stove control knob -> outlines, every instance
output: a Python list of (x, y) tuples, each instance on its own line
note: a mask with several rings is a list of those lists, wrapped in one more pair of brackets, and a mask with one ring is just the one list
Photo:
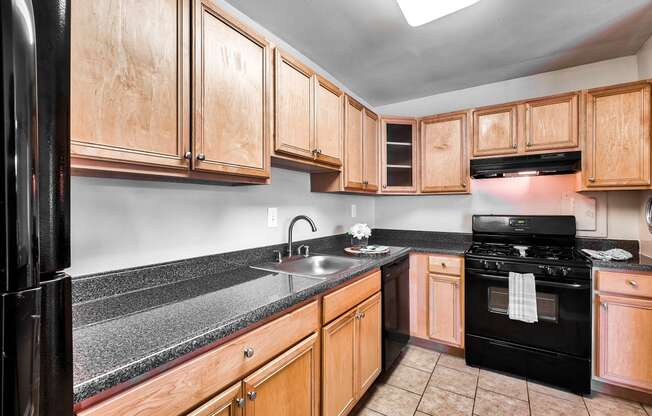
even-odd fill
[(496, 270), (501, 270), (501, 269), (504, 264), (505, 263), (501, 262), (497, 261), (496, 263), (495, 261)]
[(569, 273), (571, 270), (571, 268), (567, 267), (561, 267), (561, 272), (564, 277), (566, 277)]
[(489, 268), (489, 264), (487, 260), (481, 260), (481, 263), (484, 269), (488, 269)]

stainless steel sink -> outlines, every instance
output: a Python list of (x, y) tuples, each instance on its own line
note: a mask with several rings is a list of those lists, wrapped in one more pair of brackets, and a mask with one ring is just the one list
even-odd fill
[(284, 258), (281, 263), (275, 262), (270, 262), (258, 265), (252, 266), (252, 268), (266, 271), (291, 274), (310, 277), (325, 278), (356, 267), (361, 266), (365, 263), (365, 260), (358, 259), (341, 256), (325, 255), (316, 254), (307, 257), (301, 256), (295, 256), (288, 258)]

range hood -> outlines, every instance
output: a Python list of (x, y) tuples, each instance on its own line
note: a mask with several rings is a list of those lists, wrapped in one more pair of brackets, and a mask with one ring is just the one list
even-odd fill
[(569, 152), (506, 157), (500, 157), (481, 159), (473, 159), (470, 163), (470, 173), (472, 178), (478, 179), (504, 177), (546, 175), (565, 174), (577, 172), (580, 168), (581, 152), (578, 151), (574, 152)]

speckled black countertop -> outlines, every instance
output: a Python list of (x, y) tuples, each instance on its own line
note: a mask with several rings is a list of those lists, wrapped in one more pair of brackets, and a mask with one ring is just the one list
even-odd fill
[[(470, 246), (471, 234), (384, 230), (375, 229), (371, 243), (391, 246), (390, 254), (362, 258), (359, 266), (326, 280), (321, 280), (255, 270), (248, 266), (271, 260), (270, 254), (284, 245), (271, 246), (106, 273), (73, 278), (74, 401), (79, 402), (120, 384), (140, 377), (185, 355), (244, 329), (250, 325), (344, 283), (369, 270), (383, 266), (413, 251), (460, 255)], [(347, 236), (339, 235), (300, 242), (311, 245), (311, 253), (344, 254), (343, 248), (351, 244)], [(638, 257), (628, 262), (593, 262), (596, 267), (652, 271), (652, 260)], [(599, 249), (612, 248), (595, 245), (600, 243), (587, 240), (583, 246)], [(628, 246), (631, 251), (639, 248)]]
[[(469, 244), (446, 237), (442, 234), (442, 241), (435, 237), (427, 241), (413, 240), (413, 248), (405, 238), (401, 239), (402, 246), (392, 246), (389, 254), (360, 258), (360, 265), (341, 274), (323, 280), (273, 273), (253, 269), (248, 266), (270, 260), (269, 253), (278, 246), (243, 251), (103, 274), (75, 277), (73, 283), (74, 401), (79, 402), (117, 385), (132, 380), (191, 352), (235, 333), (252, 324), (344, 283), (369, 270), (380, 267), (401, 257), (413, 250), (462, 255)], [(344, 235), (308, 241), (313, 253), (345, 255), (343, 249), (350, 242)], [(387, 245), (394, 245), (396, 239), (388, 239)]]

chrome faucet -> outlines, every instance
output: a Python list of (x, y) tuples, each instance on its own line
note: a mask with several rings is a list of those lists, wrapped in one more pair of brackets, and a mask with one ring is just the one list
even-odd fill
[(291, 220), (288, 231), (288, 255), (290, 258), (293, 254), (292, 246), (293, 244), (293, 228), (296, 222), (300, 220), (304, 220), (308, 222), (311, 226), (312, 232), (316, 232), (317, 228), (313, 220), (308, 217), (304, 215), (298, 215)]

